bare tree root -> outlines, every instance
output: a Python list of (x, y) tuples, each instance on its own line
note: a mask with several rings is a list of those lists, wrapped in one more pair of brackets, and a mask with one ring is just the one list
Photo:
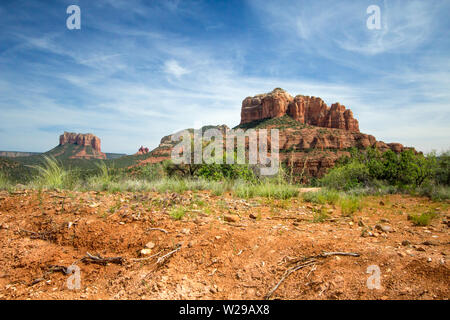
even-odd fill
[(358, 257), (361, 255), (357, 253), (343, 252), (322, 252), (324, 253), (314, 256), (304, 257), (299, 259), (295, 259), (289, 262), (290, 265), (295, 264), (294, 266), (286, 270), (282, 277), (276, 285), (266, 294), (265, 299), (269, 299), (273, 294), (279, 287), (289, 276), (291, 274), (296, 271), (304, 268), (311, 265), (316, 269), (316, 263), (318, 263), (320, 259), (329, 258), (327, 257), (340, 255), (341, 256), (349, 256)]

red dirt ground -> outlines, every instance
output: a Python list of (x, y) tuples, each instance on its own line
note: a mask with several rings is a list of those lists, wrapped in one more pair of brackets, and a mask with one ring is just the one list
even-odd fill
[[(270, 299), (448, 299), (450, 295), (448, 258), (450, 239), (448, 230), (450, 215), (448, 203), (430, 201), (424, 198), (396, 195), (365, 198), (363, 209), (351, 218), (342, 216), (339, 207), (327, 206), (323, 209), (330, 213), (330, 218), (323, 222), (313, 222), (313, 210), (318, 207), (302, 201), (300, 197), (282, 201), (262, 199), (243, 200), (227, 195), (216, 197), (207, 192), (187, 192), (183, 194), (133, 193), (110, 194), (102, 192), (21, 191), (11, 194), (0, 191), (0, 299), (263, 299), (299, 258), (337, 251), (359, 253), (360, 257), (344, 256), (331, 256), (290, 274), (273, 294)], [(51, 266), (67, 267), (75, 263), (81, 269), (81, 290), (69, 290), (66, 284), (69, 276)], [(431, 210), (439, 213), (428, 227), (415, 226), (407, 219), (408, 213), (422, 213)], [(123, 263), (102, 265), (80, 261), (88, 253), (105, 257), (123, 257)], [(369, 265), (377, 265), (380, 269), (381, 289), (369, 289), (366, 284), (370, 274), (366, 273)], [(183, 219), (176, 220), (170, 216), (171, 209), (183, 207), (187, 212)], [(376, 231), (376, 224), (391, 226), (392, 232)], [(141, 251), (151, 241), (153, 246), (146, 255), (140, 255)], [(158, 262), (158, 258), (178, 248), (175, 252)], [(372, 236), (362, 235), (364, 230), (372, 232)]]

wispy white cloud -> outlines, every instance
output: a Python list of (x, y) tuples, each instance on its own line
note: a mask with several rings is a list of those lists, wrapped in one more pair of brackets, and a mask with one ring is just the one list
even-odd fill
[[(345, 26), (345, 36), (341, 39), (337, 39), (336, 43), (343, 49), (363, 54), (372, 55), (388, 52), (407, 52), (423, 44), (428, 40), (433, 27), (433, 18), (436, 11), (436, 4), (432, 2), (416, 1), (385, 1), (381, 7), (381, 15), (382, 23), (381, 30), (372, 30), (361, 28), (356, 28), (356, 26)], [(364, 31), (359, 33), (351, 30), (359, 30)], [(357, 22), (361, 25), (361, 20)]]
[(165, 62), (165, 67), (164, 69), (167, 74), (174, 76), (177, 78), (179, 78), (184, 75), (188, 73), (189, 73), (189, 71), (181, 66), (179, 64), (176, 60), (170, 60)]

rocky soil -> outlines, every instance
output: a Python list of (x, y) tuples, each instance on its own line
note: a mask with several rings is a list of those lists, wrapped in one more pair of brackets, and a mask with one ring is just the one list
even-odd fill
[[(365, 198), (363, 209), (351, 218), (343, 217), (338, 207), (324, 206), (330, 217), (323, 222), (314, 222), (314, 213), (319, 207), (302, 201), (300, 197), (288, 200), (238, 199), (229, 194), (218, 197), (206, 192), (187, 192), (183, 194), (133, 193), (110, 194), (101, 192), (22, 191), (15, 193), (0, 192), (0, 299), (264, 299), (286, 273), (306, 261), (312, 262), (303, 268), (292, 272), (271, 295), (270, 299), (446, 299), (450, 298), (449, 265), (450, 244), (449, 227), (450, 214), (448, 203), (431, 202), (424, 198), (395, 195)], [(415, 226), (407, 218), (408, 213), (419, 213), (432, 210), (440, 213), (428, 227)], [(81, 270), (81, 289), (68, 290), (66, 268), (73, 264)], [(380, 267), (380, 289), (368, 289), (368, 267), (373, 265)], [(302, 258), (320, 255), (324, 252), (352, 252), (359, 256), (332, 256), (306, 260)], [(181, 208), (185, 214), (180, 221), (173, 218)], [(109, 261), (99, 259), (116, 258)]]

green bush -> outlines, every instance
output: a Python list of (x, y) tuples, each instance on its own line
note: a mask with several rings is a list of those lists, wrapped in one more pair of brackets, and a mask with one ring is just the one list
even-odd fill
[(449, 200), (450, 198), (450, 186), (446, 185), (441, 185), (430, 182), (425, 184), (419, 188), (415, 190), (414, 190), (410, 193), (422, 196), (426, 196), (433, 200), (434, 201), (440, 201)]
[(247, 183), (242, 181), (235, 184), (233, 190), (236, 196), (243, 198), (263, 197), (283, 200), (295, 197), (299, 194), (298, 186), (287, 184), (280, 184), (272, 182), (269, 180), (265, 181), (267, 182)]
[(316, 223), (320, 223), (323, 222), (329, 218), (329, 217), (328, 213), (327, 213), (325, 208), (323, 208), (316, 210), (315, 208), (313, 211), (313, 218), (312, 222)]
[(353, 161), (345, 165), (333, 169), (326, 175), (325, 175), (321, 181), (322, 185), (323, 185), (329, 188), (345, 190), (349, 190), (354, 188), (363, 186), (367, 185), (370, 179), (369, 170), (365, 164)]
[(255, 180), (255, 176), (253, 172), (248, 165), (238, 164), (202, 164), (196, 173), (197, 176), (203, 178), (210, 180), (222, 180), (226, 179), (230, 180), (238, 180), (253, 181)]
[(343, 216), (351, 216), (356, 212), (361, 210), (362, 208), (362, 203), (360, 197), (354, 196), (347, 196), (347, 197), (340, 199), (339, 204)]
[(408, 217), (408, 219), (412, 221), (414, 225), (419, 226), (428, 226), (431, 222), (437, 215), (436, 213), (428, 212), (427, 213), (423, 213), (420, 215), (414, 214), (410, 214)]
[[(320, 184), (329, 188), (345, 191), (359, 189), (374, 194), (390, 193), (400, 191), (410, 192), (423, 187), (431, 183), (433, 185), (446, 184), (448, 179), (449, 155), (446, 153), (439, 157), (432, 153), (426, 156), (420, 153), (415, 154), (413, 150), (408, 149), (400, 153), (396, 153), (390, 150), (382, 153), (372, 147), (364, 151), (350, 150), (351, 158), (344, 158), (320, 180)], [(445, 189), (439, 188), (434, 189), (441, 191), (438, 195), (435, 191), (429, 193), (433, 194), (437, 194), (437, 197), (445, 198)], [(423, 189), (430, 191), (430, 188)]]
[(8, 179), (5, 174), (1, 171), (0, 172), (0, 190), (7, 189), (9, 188), (10, 184), (9, 180)]
[(186, 210), (184, 208), (178, 207), (179, 208), (175, 208), (170, 211), (169, 214), (172, 219), (179, 220), (183, 219), (186, 213)]
[(449, 186), (450, 184), (450, 150), (445, 152), (436, 159), (436, 168), (435, 173), (436, 181), (440, 184)]
[(125, 172), (126, 175), (137, 179), (150, 181), (154, 181), (156, 180), (165, 178), (167, 176), (166, 171), (166, 169), (162, 163), (156, 163), (154, 164), (150, 164), (139, 166), (134, 167), (129, 169), (126, 169)]
[(313, 203), (318, 204), (335, 204), (340, 200), (341, 196), (338, 191), (331, 189), (322, 189), (322, 190), (315, 192), (307, 192), (302, 194), (302, 197), (304, 201)]

